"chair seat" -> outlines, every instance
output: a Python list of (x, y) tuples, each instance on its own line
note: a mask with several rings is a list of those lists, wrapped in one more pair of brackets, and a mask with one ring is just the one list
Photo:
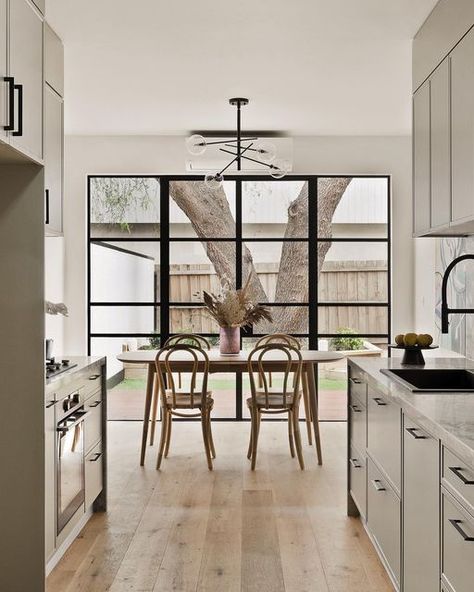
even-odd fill
[[(175, 407), (183, 409), (191, 408), (190, 392), (183, 389), (176, 389), (176, 403)], [(201, 393), (194, 393), (194, 408), (201, 408)], [(168, 389), (166, 391), (166, 401), (168, 406), (173, 407), (173, 400), (172, 391)], [(207, 405), (212, 406), (214, 402), (212, 398), (212, 391), (207, 391)]]
[[(279, 409), (288, 408), (293, 405), (293, 395), (286, 395), (286, 400), (284, 406), (283, 395), (282, 390), (273, 392), (269, 388), (268, 408), (273, 409)], [(267, 408), (267, 400), (264, 393), (260, 394), (257, 391), (256, 403), (257, 407)], [(254, 404), (252, 397), (247, 399), (247, 403), (248, 407), (252, 407)]]

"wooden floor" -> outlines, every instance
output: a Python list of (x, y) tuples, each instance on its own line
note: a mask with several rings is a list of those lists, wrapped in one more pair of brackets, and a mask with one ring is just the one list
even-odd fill
[(175, 423), (169, 458), (163, 461), (161, 472), (155, 472), (156, 446), (148, 449), (146, 468), (138, 467), (138, 458), (141, 424), (133, 422), (109, 422), (109, 512), (94, 516), (48, 578), (47, 592), (150, 592), (187, 591), (238, 592), (381, 592), (393, 590), (377, 556), (360, 522), (345, 515), (345, 481), (346, 423), (322, 423), (324, 465), (318, 468), (313, 447), (305, 446), (306, 471), (302, 472), (288, 453), (286, 424), (274, 422), (262, 424), (256, 472), (251, 472), (246, 457), (249, 423), (215, 423), (213, 428), (217, 454), (214, 472), (207, 471), (199, 424)]

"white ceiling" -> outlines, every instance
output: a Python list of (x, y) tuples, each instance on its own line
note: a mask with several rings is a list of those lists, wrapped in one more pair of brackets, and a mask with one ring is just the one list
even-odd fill
[(437, 0), (232, 0), (60, 0), (47, 0), (47, 19), (65, 42), (66, 76), (66, 132), (73, 134), (177, 134), (195, 130), (217, 130), (234, 128), (236, 115), (226, 100), (232, 96), (248, 96), (251, 102), (242, 115), (246, 129), (286, 131), (294, 135), (333, 134), (343, 135), (405, 134), (410, 132), (411, 60), (411, 40)]

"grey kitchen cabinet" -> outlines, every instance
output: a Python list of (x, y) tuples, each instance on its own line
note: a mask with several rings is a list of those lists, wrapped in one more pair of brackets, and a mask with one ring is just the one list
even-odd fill
[(50, 399), (47, 398), (45, 402), (45, 560), (48, 561), (53, 554), (55, 549), (56, 527), (56, 484), (55, 461), (55, 445), (56, 435), (55, 406), (56, 402), (54, 398)]
[(403, 504), (404, 592), (431, 592), (438, 589), (440, 576), (440, 567), (439, 563), (440, 543), (439, 523), (440, 517), (440, 494), (439, 490), (440, 476), (440, 445), (438, 440), (432, 437), (404, 414), (403, 423)]
[(7, 84), (5, 84), (4, 79), (7, 75), (7, 32), (8, 28), (7, 23), (7, 0), (0, 0), (0, 80), (2, 81), (0, 85), (0, 141), (4, 141), (8, 139), (7, 130), (4, 129), (8, 124), (8, 101)]
[(442, 482), (443, 486), (459, 499), (471, 512), (474, 516), (474, 470), (461, 459), (444, 446), (443, 448), (442, 477)]
[(63, 231), (62, 217), (63, 203), (63, 179), (64, 147), (63, 114), (63, 100), (47, 83), (44, 88), (44, 154), (45, 176), (45, 230), (47, 235), (60, 235)]
[(384, 471), (394, 487), (399, 493), (401, 481), (401, 411), (400, 407), (379, 393), (369, 385), (368, 390), (367, 425), (367, 449), (369, 454)]
[(349, 467), (349, 491), (363, 519), (365, 519), (367, 515), (367, 462), (365, 453), (360, 453), (353, 444), (350, 446)]
[(85, 507), (87, 508), (91, 506), (103, 489), (103, 462), (102, 445), (100, 441), (85, 457)]
[(59, 37), (49, 25), (45, 22), (44, 29), (44, 81), (62, 97), (64, 97), (64, 50), (62, 42)]
[(85, 445), (84, 448), (86, 453), (101, 440), (102, 434), (102, 394), (100, 390), (85, 402), (85, 410), (90, 413), (85, 421), (84, 430)]
[(27, 0), (10, 0), (9, 7), (9, 75), (13, 77), (15, 82), (14, 93), (14, 129), (10, 134), (10, 144), (21, 152), (38, 161), (42, 161), (43, 155), (43, 18), (36, 8)]
[(366, 442), (367, 438), (367, 411), (366, 406), (362, 404), (358, 398), (351, 391), (349, 409), (349, 418), (351, 429), (351, 440), (358, 450), (365, 452), (367, 444)]
[(32, 1), (44, 16), (45, 13), (45, 0), (32, 0)]
[(450, 118), (450, 59), (448, 56), (434, 72), (430, 78), (430, 152), (431, 156), (430, 167), (431, 214), (430, 225), (431, 229), (448, 228), (451, 220), (451, 161), (450, 138), (451, 131)]
[(452, 222), (464, 222), (474, 219), (474, 111), (473, 107), (474, 99), (474, 32), (472, 29), (451, 53), (451, 95), (452, 131)]
[(431, 158), (430, 135), (430, 81), (428, 80), (422, 85), (414, 95), (413, 100), (413, 183), (414, 205), (413, 211), (414, 215), (414, 234), (419, 235), (429, 231), (431, 224)]

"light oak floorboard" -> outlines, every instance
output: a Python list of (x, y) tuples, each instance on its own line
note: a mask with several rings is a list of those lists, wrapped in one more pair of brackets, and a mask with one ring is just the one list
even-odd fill
[(268, 592), (391, 592), (393, 588), (359, 520), (346, 517), (346, 425), (342, 423), (321, 424), (324, 466), (318, 467), (314, 448), (304, 443), (306, 470), (301, 471), (296, 460), (289, 456), (286, 422), (263, 422), (260, 431), (256, 471), (251, 471), (246, 455), (250, 423), (213, 423), (217, 456), (213, 472), (207, 471), (200, 424), (177, 422), (174, 427), (169, 458), (163, 460), (162, 471), (155, 471), (157, 446), (147, 448), (146, 467), (139, 467), (140, 422), (109, 422), (109, 512), (94, 515), (47, 580), (47, 592)]

